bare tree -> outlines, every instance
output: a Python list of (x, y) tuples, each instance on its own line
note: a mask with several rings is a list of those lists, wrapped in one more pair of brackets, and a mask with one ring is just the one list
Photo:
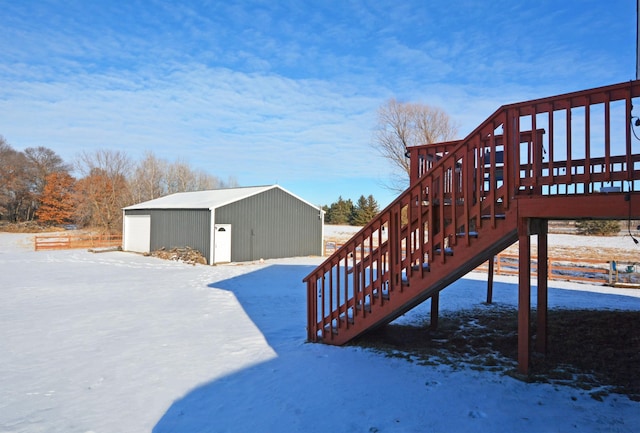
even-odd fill
[(89, 226), (105, 233), (117, 233), (121, 231), (122, 225), (122, 207), (130, 204), (127, 191), (128, 187), (126, 179), (119, 175), (108, 175), (105, 170), (94, 168), (90, 174), (77, 181), (75, 186), (77, 206), (75, 212), (75, 219), (83, 226)]
[(9, 185), (11, 177), (9, 162), (10, 160), (16, 152), (6, 141), (3, 136), (0, 136), (0, 220), (9, 217), (10, 187)]
[(29, 180), (29, 162), (23, 153), (15, 150), (0, 135), (0, 217), (7, 219), (12, 222), (24, 221), (28, 220), (29, 213), (29, 209), (33, 199), (32, 189)]
[(221, 187), (232, 188), (239, 187), (240, 185), (236, 177), (234, 176), (229, 176), (226, 182), (222, 181), (221, 182)]
[(181, 161), (177, 161), (169, 165), (166, 175), (167, 179), (167, 193), (170, 194), (181, 192), (193, 191), (193, 183), (194, 183), (192, 170), (187, 163)]
[(82, 175), (88, 175), (95, 169), (103, 170), (109, 176), (121, 176), (128, 177), (132, 168), (132, 162), (128, 156), (122, 152), (103, 149), (99, 149), (92, 152), (83, 151), (78, 158), (76, 162), (76, 168)]
[(77, 170), (84, 176), (77, 182), (78, 206), (76, 216), (83, 224), (87, 224), (109, 233), (118, 232), (122, 226), (122, 208), (133, 203), (132, 202), (128, 181), (132, 165), (131, 160), (121, 151), (98, 150), (92, 153), (83, 152), (77, 160)]
[(194, 186), (196, 191), (205, 190), (217, 189), (222, 187), (220, 180), (216, 177), (209, 174), (201, 170), (197, 170), (193, 172), (194, 178)]
[(130, 183), (130, 187), (133, 201), (137, 203), (154, 199), (166, 194), (166, 176), (168, 168), (168, 164), (163, 160), (156, 157), (151, 151), (145, 153), (145, 158), (138, 164), (134, 171)]
[(30, 220), (37, 212), (48, 176), (54, 173), (60, 173), (69, 174), (72, 167), (68, 164), (64, 163), (63, 159), (52, 150), (43, 146), (31, 147), (24, 150), (24, 154), (28, 163), (28, 180), (31, 186), (32, 198), (28, 211)]
[(185, 162), (181, 161), (177, 161), (169, 165), (167, 172), (167, 193), (185, 192), (207, 190), (219, 188), (223, 185), (220, 179), (205, 172), (200, 170), (194, 170)]
[(44, 147), (27, 148), (24, 152), (15, 151), (0, 135), (0, 216), (14, 222), (34, 220), (40, 202), (40, 198), (45, 185), (47, 176), (55, 172), (62, 172), (67, 173), (70, 169), (54, 151)]
[[(177, 161), (170, 163), (162, 159), (157, 158), (152, 152), (147, 152), (144, 159), (137, 165), (129, 182), (132, 196), (134, 202), (140, 202), (150, 200), (168, 194), (215, 189), (227, 186), (222, 180), (201, 170), (195, 170), (187, 163), (183, 161)], [(230, 178), (229, 183), (233, 186), (237, 186), (237, 180)]]
[(403, 190), (407, 187), (410, 173), (410, 164), (407, 155), (408, 148), (414, 146), (441, 142), (453, 140), (457, 133), (457, 127), (447, 113), (438, 108), (423, 104), (399, 102), (395, 99), (391, 99), (379, 108), (372, 146), (385, 158), (389, 160), (394, 168), (394, 173), (390, 188), (394, 190)]

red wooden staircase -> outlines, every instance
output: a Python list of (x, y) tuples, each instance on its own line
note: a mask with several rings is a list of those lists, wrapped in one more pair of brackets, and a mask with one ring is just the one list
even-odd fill
[[(308, 293), (308, 341), (340, 345), (393, 319), (431, 297), (437, 307), (438, 292), (520, 239), (520, 265), (519, 345), (527, 346), (519, 359), (522, 371), (527, 369), (529, 333), (529, 235), (539, 234), (539, 250), (546, 254), (546, 221), (550, 219), (607, 218), (623, 219), (640, 218), (640, 141), (635, 135), (636, 119), (632, 112), (634, 99), (640, 96), (640, 81), (610, 86), (505, 106), (499, 109), (463, 140), (410, 148), (411, 179), (410, 187), (343, 246), (304, 279)], [(539, 280), (539, 302), (546, 302), (546, 282)], [(537, 320), (547, 320), (545, 305)], [(546, 326), (541, 332), (546, 336)]]

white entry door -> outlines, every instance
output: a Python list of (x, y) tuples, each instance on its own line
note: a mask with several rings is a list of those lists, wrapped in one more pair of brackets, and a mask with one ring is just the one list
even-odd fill
[(215, 224), (214, 227), (215, 232), (214, 237), (214, 263), (227, 263), (231, 262), (231, 224)]

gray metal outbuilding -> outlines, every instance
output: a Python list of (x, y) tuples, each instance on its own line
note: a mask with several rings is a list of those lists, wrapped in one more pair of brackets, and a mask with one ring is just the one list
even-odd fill
[(123, 247), (124, 251), (149, 252), (162, 248), (189, 247), (199, 250), (210, 264), (249, 261), (262, 259), (319, 255), (323, 254), (323, 211), (277, 185), (178, 193), (123, 208)]

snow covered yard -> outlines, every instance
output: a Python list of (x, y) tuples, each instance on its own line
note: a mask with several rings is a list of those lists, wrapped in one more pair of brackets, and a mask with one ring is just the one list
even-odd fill
[[(92, 432), (99, 433), (154, 432), (462, 432), (478, 431), (495, 432), (636, 432), (640, 430), (640, 403), (613, 394), (598, 402), (579, 389), (546, 384), (527, 384), (499, 373), (452, 368), (445, 365), (421, 366), (356, 347), (341, 348), (306, 342), (306, 293), (301, 280), (323, 259), (302, 258), (223, 266), (194, 266), (121, 252), (93, 254), (83, 250), (34, 253), (24, 235), (0, 234), (0, 432)], [(640, 291), (551, 282), (550, 306), (584, 307), (640, 310)], [(485, 300), (484, 276), (473, 274), (441, 292), (442, 311), (476, 306)], [(518, 298), (514, 278), (496, 277), (494, 300), (513, 306)], [(425, 313), (419, 308), (399, 320), (409, 322)]]

